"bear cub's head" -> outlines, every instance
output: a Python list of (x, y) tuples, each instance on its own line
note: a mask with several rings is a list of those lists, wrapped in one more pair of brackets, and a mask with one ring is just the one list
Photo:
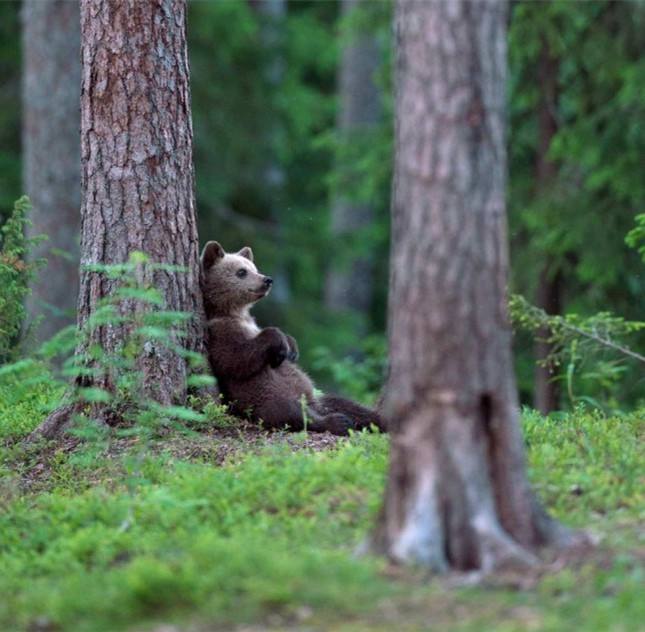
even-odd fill
[(202, 279), (205, 308), (207, 319), (220, 315), (233, 315), (240, 312), (246, 307), (256, 302), (268, 294), (273, 282), (271, 278), (259, 273), (253, 262), (253, 254), (251, 248), (245, 247), (236, 253), (226, 253), (220, 244), (215, 241), (209, 241), (204, 248), (201, 257)]

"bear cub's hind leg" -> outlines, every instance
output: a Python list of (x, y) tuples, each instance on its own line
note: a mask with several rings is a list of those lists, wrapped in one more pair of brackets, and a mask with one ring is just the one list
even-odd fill
[(340, 436), (346, 436), (350, 430), (356, 427), (352, 420), (344, 414), (336, 412), (319, 412), (314, 406), (307, 404), (303, 407), (301, 403), (296, 401), (282, 400), (274, 407), (265, 410), (258, 416), (265, 428), (283, 429), (287, 428), (291, 431), (302, 431), (306, 428), (312, 432), (327, 432)]
[(320, 414), (325, 415), (340, 414), (350, 419), (352, 429), (359, 430), (375, 426), (382, 432), (386, 432), (386, 424), (380, 415), (375, 411), (347, 399), (334, 395), (325, 394), (315, 402), (314, 407)]
[(360, 430), (376, 426), (380, 431), (386, 432), (385, 424), (378, 413), (349, 400), (334, 395), (325, 395), (309, 404), (305, 405), (304, 410), (300, 402), (283, 402), (283, 406), (276, 410), (275, 423), (271, 427), (281, 427), (288, 426), (291, 431), (301, 431), (305, 429), (304, 415), (307, 419), (306, 428), (313, 432), (329, 432), (334, 435), (345, 436), (349, 434), (349, 430)]

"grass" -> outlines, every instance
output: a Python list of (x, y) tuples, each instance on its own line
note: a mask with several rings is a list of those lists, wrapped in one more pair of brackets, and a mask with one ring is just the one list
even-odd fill
[(214, 457), (213, 438), (206, 433), (187, 438), (177, 432), (147, 444), (134, 438), (102, 444), (98, 454), (71, 443), (27, 448), (19, 440), (35, 427), (57, 392), (41, 385), (17, 396), (0, 388), (0, 494), (0, 630), (63, 630), (84, 631), (149, 630), (162, 623), (197, 632), (248, 624), (260, 629), (363, 630), (617, 630), (639, 630), (645, 617), (642, 526), (645, 518), (643, 490), (645, 413), (608, 417), (583, 410), (548, 420), (528, 411), (523, 418), (532, 480), (551, 512), (568, 524), (587, 527), (605, 542), (590, 559), (548, 574), (525, 586), (501, 581), (496, 585), (451, 588), (445, 580), (390, 568), (384, 561), (353, 555), (372, 524), (382, 495), (387, 462), (387, 437), (365, 434), (336, 442), (330, 450), (312, 450), (304, 437), (257, 434), (251, 451), (241, 437), (223, 461)]

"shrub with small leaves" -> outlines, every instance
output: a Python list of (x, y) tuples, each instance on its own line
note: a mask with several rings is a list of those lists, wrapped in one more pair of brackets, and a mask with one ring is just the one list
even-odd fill
[(631, 247), (637, 250), (645, 263), (645, 214), (640, 214), (635, 217), (636, 225), (627, 235), (625, 239), (626, 243)]
[[(550, 345), (551, 353), (542, 363), (558, 370), (555, 378), (564, 381), (571, 406), (579, 402), (585, 402), (595, 407), (616, 409), (620, 408), (614, 391), (626, 375), (629, 363), (645, 366), (645, 357), (625, 344), (624, 340), (632, 335), (645, 330), (645, 322), (625, 320), (608, 312), (603, 312), (586, 317), (575, 314), (551, 315), (530, 303), (521, 295), (511, 295), (509, 303), (510, 318), (515, 328), (527, 330)], [(579, 393), (573, 384), (576, 378), (579, 383), (584, 383), (589, 391), (595, 393), (595, 397)]]
[[(168, 265), (151, 262), (144, 253), (134, 252), (126, 263), (115, 265), (92, 265), (91, 270), (108, 278), (114, 283), (114, 290), (100, 301), (88, 319), (78, 327), (66, 328), (40, 347), (35, 355), (0, 367), (0, 384), (11, 382), (19, 387), (21, 381), (28, 379), (31, 388), (38, 381), (47, 384), (57, 383), (66, 387), (65, 403), (76, 413), (75, 432), (84, 438), (102, 441), (108, 425), (117, 425), (121, 434), (148, 436), (176, 423), (185, 427), (206, 422), (207, 415), (188, 406), (169, 404), (158, 398), (154, 390), (146, 388), (142, 364), (149, 352), (175, 354), (185, 359), (189, 372), (186, 381), (186, 389), (198, 390), (212, 386), (215, 380), (207, 372), (204, 356), (183, 346), (184, 327), (195, 314), (166, 310), (163, 296), (150, 282), (154, 271), (161, 269), (168, 270)], [(103, 327), (118, 329), (120, 343), (111, 351), (93, 342), (96, 330)]]
[(30, 283), (38, 268), (43, 265), (44, 259), (30, 260), (30, 253), (34, 246), (45, 238), (43, 237), (27, 237), (25, 229), (30, 223), (27, 217), (30, 206), (29, 199), (24, 196), (15, 202), (12, 214), (0, 230), (0, 364), (14, 360), (19, 356), (21, 347), (31, 328), (25, 326), (26, 316), (24, 301), (29, 292)]

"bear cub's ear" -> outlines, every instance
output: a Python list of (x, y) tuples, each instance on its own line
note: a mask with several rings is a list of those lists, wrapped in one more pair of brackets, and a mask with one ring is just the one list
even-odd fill
[(211, 268), (219, 260), (225, 256), (225, 252), (221, 245), (216, 241), (208, 241), (204, 248), (201, 255), (201, 261), (202, 267), (205, 271)]
[(254, 258), (253, 253), (250, 247), (243, 247), (237, 254), (242, 257), (246, 258), (253, 262)]

